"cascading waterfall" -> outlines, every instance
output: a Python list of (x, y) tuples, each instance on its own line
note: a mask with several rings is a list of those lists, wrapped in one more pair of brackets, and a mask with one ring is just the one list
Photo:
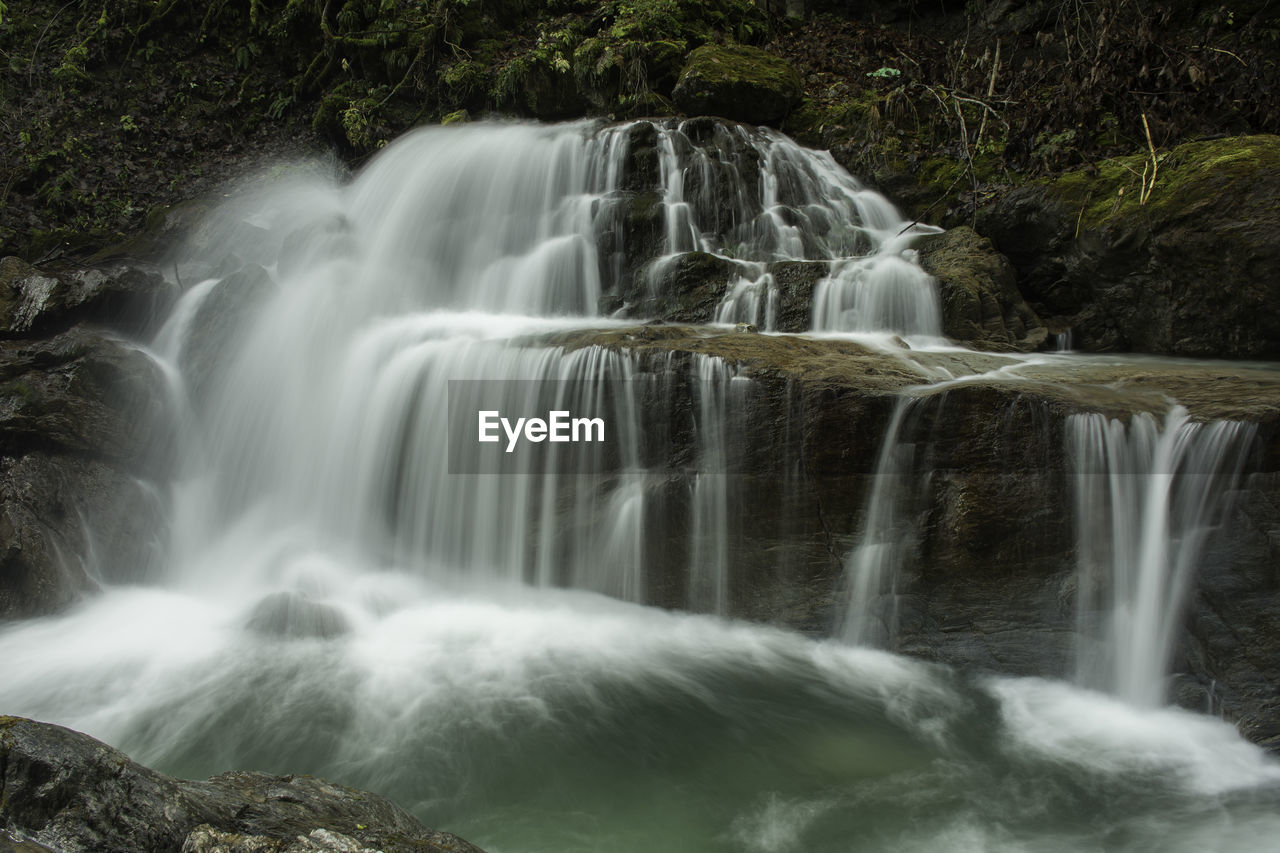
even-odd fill
[(744, 410), (743, 400), (749, 381), (717, 359), (699, 355), (694, 357), (694, 374), (697, 379), (697, 431), (702, 471), (695, 476), (693, 484), (689, 578), (690, 587), (689, 608), (694, 611), (726, 614), (729, 591), (729, 545), (732, 535), (733, 504), (736, 496), (730, 486), (733, 461), (729, 457), (732, 433), (739, 431), (742, 426), (736, 422)]
[(1097, 414), (1073, 415), (1068, 421), (1069, 448), (1075, 467), (1075, 498), (1078, 529), (1077, 564), (1079, 637), (1078, 678), (1087, 685), (1110, 691), (1133, 703), (1150, 708), (1166, 700), (1165, 680), (1184, 604), (1207, 536), (1221, 520), (1225, 496), (1234, 488), (1254, 430), (1252, 425), (1227, 421), (1203, 424), (1190, 421), (1184, 407), (1173, 407), (1160, 425), (1151, 415), (1138, 414), (1128, 424)]
[[(304, 174), (234, 200), (193, 236), (175, 265), (188, 290), (152, 349), (175, 383), (180, 464), (172, 489), (167, 576), (161, 585), (109, 588), (65, 616), (0, 627), (0, 709), (85, 729), (165, 771), (197, 778), (238, 767), (318, 775), (384, 792), (425, 819), (498, 853), (686, 851), (692, 853), (886, 850), (1078, 851), (1136, 838), (1135, 847), (1173, 851), (1254, 851), (1280, 834), (1268, 786), (1280, 784), (1278, 768), (1221, 722), (1169, 709), (1148, 712), (1044, 680), (983, 678), (773, 628), (644, 607), (652, 584), (685, 575), (688, 608), (723, 614), (734, 601), (730, 541), (741, 535), (734, 446), (755, 387), (734, 364), (709, 356), (665, 357), (564, 343), (560, 335), (613, 324), (595, 315), (625, 281), (660, 287), (655, 271), (680, 251), (718, 252), (737, 269), (717, 320), (771, 324), (772, 260), (832, 262), (820, 328), (936, 335), (925, 298), (895, 292), (927, 284), (907, 249), (915, 229), (833, 163), (773, 133), (696, 120), (612, 126), (473, 125), (417, 132), (387, 147), (352, 181)], [(500, 474), (457, 445), (451, 405), (520, 410), (603, 406), (616, 433), (598, 450), (515, 458)], [(875, 537), (907, 508), (889, 492), (875, 498), (851, 567), (856, 585), (882, 590), (903, 543)], [(652, 454), (672, 399), (684, 400), (696, 439), (676, 472)], [(876, 468), (886, 483), (915, 466), (907, 449), (913, 404), (903, 399)], [(639, 196), (657, 197), (663, 223), (651, 245), (618, 225)], [(688, 505), (688, 527), (654, 533), (658, 494)], [(653, 148), (652, 175), (635, 174), (636, 146)], [(850, 617), (854, 639), (870, 640), (870, 618)], [(1180, 465), (1209, 465), (1185, 450)], [(675, 569), (650, 577), (663, 558)]]
[(898, 399), (888, 425), (876, 464), (865, 507), (865, 516), (859, 528), (858, 542), (845, 557), (842, 597), (846, 604), (835, 633), (845, 641), (855, 645), (889, 649), (898, 632), (899, 602), (899, 579), (912, 558), (918, 535), (913, 511), (919, 498), (927, 489), (928, 473), (923, 475), (923, 483), (917, 478), (918, 446), (912, 434), (916, 419), (911, 415), (922, 406), (922, 398), (903, 396)]
[(791, 260), (830, 261), (830, 272), (815, 288), (812, 329), (820, 331), (889, 332), (935, 338), (941, 337), (940, 309), (934, 280), (919, 267), (909, 247), (912, 239), (936, 229), (905, 221), (885, 197), (866, 189), (836, 163), (828, 153), (807, 151), (777, 133), (697, 120), (660, 129), (660, 174), (664, 202), (665, 256), (654, 264), (650, 274), (651, 287), (658, 287), (676, 254), (693, 251), (716, 253), (734, 261), (739, 272), (731, 279), (715, 319), (719, 322), (748, 322), (769, 330), (775, 326), (777, 294), (773, 278), (764, 269), (764, 262)]

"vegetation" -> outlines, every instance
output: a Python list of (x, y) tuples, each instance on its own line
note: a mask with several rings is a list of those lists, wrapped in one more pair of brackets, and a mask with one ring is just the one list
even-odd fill
[(595, 115), (618, 118), (675, 112), (669, 97), (689, 52), (704, 44), (755, 44), (792, 61), (803, 73), (806, 99), (783, 127), (806, 143), (830, 149), (845, 165), (879, 183), (919, 214), (962, 217), (997, 187), (1084, 164), (1169, 147), (1202, 134), (1278, 131), (1277, 66), (1280, 10), (1261, 2), (1230, 7), (1203, 2), (1138, 7), (1136, 0), (972, 0), (965, 5), (886, 4), (882, 13), (824, 13), (801, 24), (769, 19), (749, 0), (312, 0), (30, 0), (0, 6), (0, 133), (0, 252), (35, 260), (97, 248), (138, 227), (148, 212), (212, 189), (261, 158), (330, 147), (354, 165), (411, 125), (503, 113), (551, 119)]
[(1000, 186), (1152, 149), (1163, 152), (1180, 142), (1204, 136), (1280, 132), (1280, 8), (1262, 2), (1223, 6), (1215, 2), (1141, 3), (1132, 0), (969, 0), (960, 13), (929, 19), (929, 4), (910, 4), (911, 13), (894, 12), (891, 20), (849, 20), (831, 15), (820, 16), (770, 46), (805, 72), (807, 101), (785, 127), (806, 143), (828, 148), (856, 174), (869, 176), (903, 196), (916, 213), (932, 207), (932, 218), (964, 219)]

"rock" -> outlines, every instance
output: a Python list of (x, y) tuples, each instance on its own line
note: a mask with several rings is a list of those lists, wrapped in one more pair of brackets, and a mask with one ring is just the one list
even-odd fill
[(149, 580), (162, 532), (159, 492), (138, 475), (159, 475), (167, 463), (171, 446), (162, 413), (167, 396), (166, 385), (157, 365), (137, 349), (78, 326), (45, 341), (0, 341), (0, 618), (44, 615), (62, 608), (103, 581), (133, 583)]
[(776, 122), (785, 116), (799, 101), (803, 84), (797, 71), (786, 61), (756, 48), (740, 45), (703, 45), (690, 54), (672, 93), (673, 101), (688, 115), (714, 115), (757, 124)]
[(111, 465), (80, 457), (33, 452), (18, 458), (0, 457), (0, 619), (46, 615), (64, 608), (86, 592), (97, 588), (100, 582), (139, 583), (151, 579), (161, 548), (163, 510), (158, 490)]
[(269, 595), (255, 606), (248, 619), (247, 627), (259, 633), (271, 636), (329, 638), (347, 633), (350, 628), (346, 619), (339, 610), (329, 605), (311, 600), (302, 593), (295, 591), (283, 591)]
[(1049, 334), (1016, 288), (1014, 270), (1007, 258), (995, 251), (990, 242), (964, 225), (938, 234), (924, 236), (915, 243), (922, 268), (938, 280), (942, 305), (943, 333), (956, 341), (974, 348), (995, 351), (1032, 351), (1043, 346)]
[(259, 265), (250, 264), (218, 281), (196, 310), (188, 336), (179, 355), (181, 368), (188, 381), (189, 391), (194, 405), (204, 406), (220, 382), (225, 381), (227, 369), (238, 352), (248, 325), (247, 319), (270, 293), (274, 285), (270, 274)]
[(129, 465), (141, 465), (164, 440), (157, 431), (166, 402), (166, 383), (158, 366), (138, 349), (79, 326), (47, 340), (0, 342), (0, 446), (9, 454), (37, 448), (84, 454)]
[(174, 300), (177, 292), (152, 268), (136, 263), (118, 263), (104, 267), (73, 267), (52, 271), (39, 270), (14, 257), (0, 258), (0, 337), (26, 337), (62, 331), (78, 323), (87, 322), (130, 333), (140, 335), (155, 327)]
[(253, 772), (227, 772), (202, 783), (175, 779), (134, 763), (123, 753), (82, 734), (60, 727), (11, 716), (0, 718), (0, 790), (4, 791), (3, 828), (9, 833), (67, 853), (131, 853), (135, 851), (205, 853), (277, 853), (311, 851), (354, 851), (483, 853), (458, 837), (429, 830), (408, 813), (381, 797), (307, 776), (276, 776)]
[(875, 468), (900, 399), (912, 400), (898, 430), (908, 465), (897, 473), (896, 511), (905, 550), (895, 596), (898, 627), (891, 649), (971, 669), (1023, 675), (1070, 677), (1075, 639), (1075, 532), (1071, 514), (1062, 509), (1071, 492), (1064, 426), (1073, 412), (1099, 412), (1122, 419), (1142, 411), (1162, 414), (1176, 398), (1198, 419), (1244, 419), (1258, 424), (1258, 443), (1232, 524), (1212, 536), (1176, 666), (1187, 684), (1183, 699), (1203, 710), (1208, 698), (1256, 742), (1280, 748), (1280, 705), (1273, 686), (1280, 681), (1280, 598), (1275, 572), (1280, 548), (1280, 376), (1266, 366), (1173, 363), (1050, 363), (1021, 366), (1022, 380), (974, 379), (942, 389), (910, 390), (944, 376), (994, 375), (1009, 358), (975, 351), (884, 353), (846, 340), (661, 325), (557, 334), (542, 340), (572, 349), (592, 344), (634, 354), (638, 380), (662, 389), (639, 407), (666, 427), (665, 442), (644, 450), (654, 467), (668, 471), (645, 514), (650, 604), (689, 607), (689, 469), (697, 467), (698, 403), (689, 389), (697, 355), (718, 356), (753, 381), (739, 388), (741, 414), (727, 430), (729, 549), (729, 614), (827, 636), (840, 617), (843, 564), (860, 540), (872, 489), (884, 481)]
[(58, 853), (49, 848), (31, 841), (22, 839), (17, 836), (4, 831), (0, 829), (0, 853)]
[(168, 251), (196, 232), (200, 225), (218, 205), (220, 199), (212, 197), (190, 199), (173, 204), (159, 206), (149, 211), (141, 231), (126, 241), (106, 247), (89, 258), (90, 265), (135, 264), (139, 261), (159, 263)]
[(1137, 154), (1020, 187), (979, 213), (978, 226), (1015, 265), (1019, 289), (1045, 324), (1056, 331), (1071, 329), (1075, 348), (1091, 351), (1129, 351), (1183, 356), (1280, 359), (1280, 314), (1273, 309), (1280, 297), (1280, 279), (1268, 273), (1280, 266), (1280, 137), (1264, 135), (1187, 143), (1176, 148), (1162, 160), (1148, 196), (1140, 178), (1150, 158)]
[(811, 328), (813, 313), (813, 293), (817, 283), (830, 273), (830, 264), (825, 261), (786, 261), (769, 264), (767, 268), (773, 278), (778, 295), (777, 330), (787, 332), (802, 332)]

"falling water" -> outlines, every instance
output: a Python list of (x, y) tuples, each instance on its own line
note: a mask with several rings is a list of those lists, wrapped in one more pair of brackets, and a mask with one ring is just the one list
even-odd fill
[(902, 396), (898, 400), (891, 416), (875, 467), (856, 544), (844, 558), (843, 600), (847, 603), (836, 633), (850, 644), (889, 649), (898, 632), (899, 598), (898, 584), (916, 546), (917, 528), (911, 513), (916, 501), (928, 484), (917, 481), (917, 445), (910, 434), (914, 419), (908, 416), (911, 410), (921, 405), (921, 398)]
[(887, 331), (938, 338), (941, 334), (940, 309), (934, 280), (920, 268), (909, 245), (917, 236), (937, 230), (904, 220), (888, 200), (863, 186), (824, 152), (807, 151), (775, 132), (695, 120), (659, 129), (660, 170), (664, 209), (666, 256), (654, 263), (650, 278), (658, 288), (676, 254), (693, 251), (710, 252), (732, 261), (737, 273), (727, 282), (725, 295), (714, 319), (720, 322), (749, 322), (770, 330), (775, 326), (777, 293), (773, 278), (764, 269), (765, 262), (789, 260), (829, 260), (831, 272), (815, 286), (812, 328), (822, 331)]
[(1079, 678), (1087, 685), (1104, 689), (1138, 705), (1156, 706), (1166, 699), (1165, 681), (1189, 587), (1198, 565), (1205, 539), (1222, 518), (1224, 500), (1235, 485), (1255, 428), (1251, 425), (1226, 420), (1205, 424), (1191, 422), (1184, 407), (1173, 407), (1161, 425), (1151, 416), (1139, 413), (1128, 424), (1097, 414), (1073, 415), (1068, 422), (1069, 449), (1075, 466), (1078, 608), (1080, 646), (1078, 658)]
[[(769, 261), (798, 258), (838, 263), (832, 277), (872, 291), (913, 265), (898, 214), (833, 164), (774, 133), (697, 121), (615, 126), (478, 125), (415, 133), (391, 145), (350, 182), (315, 173), (263, 188), (225, 206), (185, 247), (175, 265), (189, 289), (151, 350), (175, 381), (181, 464), (172, 485), (167, 576), (160, 585), (110, 588), (62, 617), (0, 626), (1, 710), (63, 723), (101, 737), (165, 771), (198, 778), (237, 767), (321, 775), (388, 794), (434, 826), (459, 833), (496, 853), (671, 850), (704, 853), (866, 850), (1071, 851), (1114, 847), (1118, 838), (1163, 851), (1257, 850), (1280, 832), (1269, 791), (1280, 771), (1223, 723), (1172, 709), (1144, 714), (1118, 702), (1043, 681), (970, 678), (933, 666), (772, 628), (642, 606), (656, 560), (651, 499), (676, 477), (689, 495), (688, 549), (675, 558), (693, 608), (722, 613), (735, 594), (727, 541), (737, 535), (730, 442), (753, 387), (733, 365), (711, 357), (647, 360), (596, 346), (547, 346), (545, 337), (589, 324), (627, 276), (691, 249), (731, 255), (742, 281), (725, 282), (729, 319), (769, 320)], [(504, 473), (483, 473), (483, 459), (454, 444), (449, 403), (530, 409), (602, 406), (616, 432), (597, 452), (518, 457)], [(676, 472), (651, 456), (656, 416), (688, 386), (698, 447)], [(895, 295), (890, 310), (831, 296), (832, 323), (927, 333), (932, 327)], [(662, 199), (658, 246), (617, 230), (619, 212), (640, 192)], [(656, 152), (651, 176), (635, 174), (633, 152), (646, 140)], [(879, 469), (906, 465), (887, 442)]]

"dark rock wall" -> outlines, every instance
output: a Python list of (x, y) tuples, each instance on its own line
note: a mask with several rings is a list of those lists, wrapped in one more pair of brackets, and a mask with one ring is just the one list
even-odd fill
[(112, 267), (37, 271), (12, 257), (0, 261), (0, 307), (7, 325), (0, 333), (0, 618), (41, 615), (60, 610), (101, 583), (147, 581), (158, 566), (163, 499), (157, 484), (166, 467), (168, 388), (157, 365), (121, 334), (153, 329), (172, 299), (173, 290), (151, 269), (122, 263)]

